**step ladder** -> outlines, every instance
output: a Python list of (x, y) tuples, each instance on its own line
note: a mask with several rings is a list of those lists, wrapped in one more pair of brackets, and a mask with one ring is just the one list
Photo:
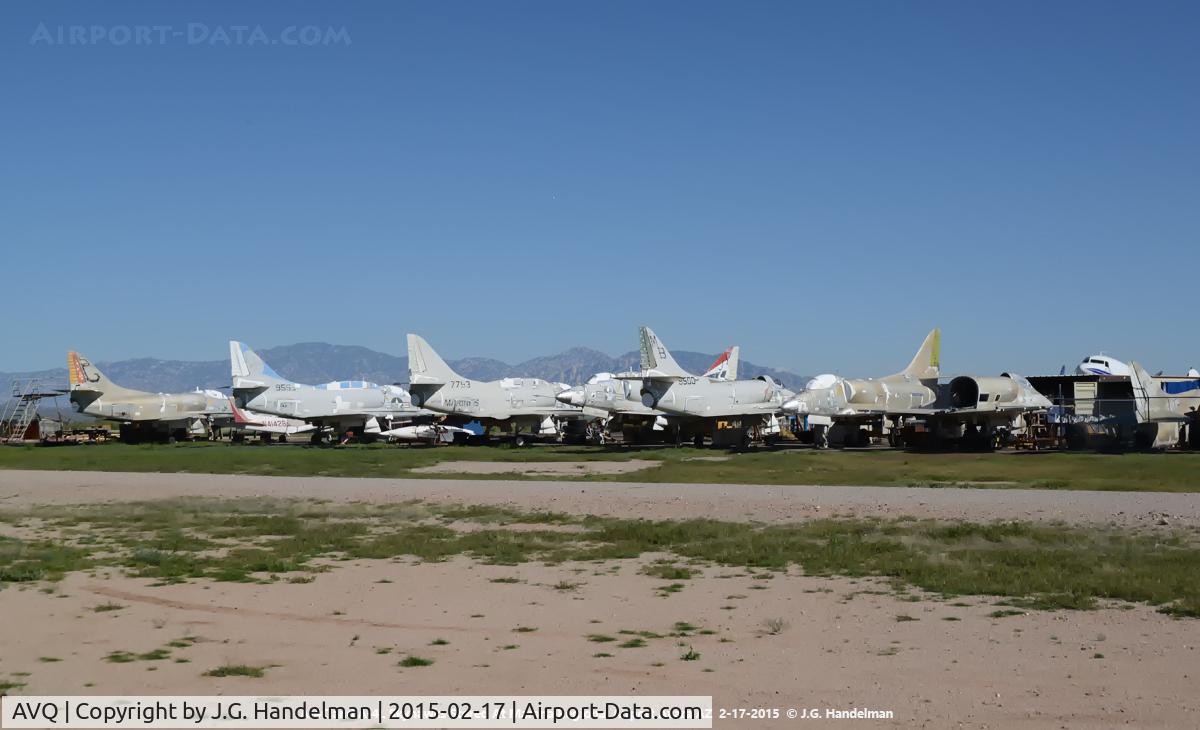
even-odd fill
[(0, 421), (0, 438), (9, 443), (18, 443), (24, 441), (24, 436), (30, 424), (37, 415), (39, 401), (42, 396), (39, 389), (40, 381), (36, 379), (13, 379), (12, 384), (11, 400), (5, 404)]

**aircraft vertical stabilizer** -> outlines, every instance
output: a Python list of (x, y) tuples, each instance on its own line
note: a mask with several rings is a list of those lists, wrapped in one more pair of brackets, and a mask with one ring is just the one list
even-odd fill
[(407, 341), (409, 364), (409, 380), (411, 385), (428, 384), (443, 384), (451, 380), (467, 380), (455, 372), (433, 349), (422, 337), (409, 333), (407, 337)]
[(246, 344), (236, 341), (229, 341), (230, 351), (231, 373), (234, 389), (257, 388), (262, 388), (275, 383), (282, 383), (291, 382), (281, 376), (268, 365)]
[(921, 380), (936, 380), (940, 373), (940, 328), (935, 328), (929, 332), (910, 364), (902, 371), (890, 377), (895, 378), (906, 377)]
[(641, 368), (645, 376), (649, 378), (664, 378), (689, 377), (688, 373), (678, 364), (662, 342), (649, 327), (642, 326), (640, 330), (641, 342)]
[(739, 363), (739, 357), (740, 347), (735, 345), (722, 353), (704, 374), (706, 376), (710, 378), (725, 380), (736, 380)]
[(1174, 397), (1163, 390), (1162, 386), (1155, 382), (1154, 377), (1139, 364), (1131, 361), (1129, 365), (1131, 369), (1130, 382), (1132, 386), (1138, 422), (1184, 421), (1187, 417), (1182, 409), (1188, 406), (1195, 409), (1197, 399)]
[(81, 391), (113, 394), (129, 390), (115, 384), (85, 357), (74, 351), (69, 351), (68, 356), (68, 376), (71, 391)]

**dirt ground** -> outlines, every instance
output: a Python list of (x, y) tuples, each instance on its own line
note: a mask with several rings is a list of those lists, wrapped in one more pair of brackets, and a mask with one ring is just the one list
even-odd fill
[[(1123, 726), (1165, 728), (1193, 727), (1200, 712), (1200, 621), (1170, 618), (1147, 608), (1022, 613), (995, 619), (992, 599), (904, 601), (875, 581), (806, 577), (793, 570), (765, 581), (738, 569), (707, 567), (675, 594), (661, 592), (664, 581), (638, 572), (656, 556), (598, 564), (487, 566), (462, 558), (442, 563), (343, 561), (308, 584), (248, 584), (204, 581), (158, 586), (111, 572), (69, 575), (52, 594), (31, 586), (7, 586), (0, 594), (0, 680), (25, 682), (20, 694), (712, 694), (715, 708), (863, 708), (894, 711), (894, 721), (836, 721), (841, 726), (1040, 728)], [(827, 513), (1002, 517), (1145, 525), (1142, 514), (1167, 512), (1180, 522), (1197, 520), (1197, 495), (977, 490), (761, 487), (480, 481), (314, 479), (62, 472), (0, 472), (0, 507), (148, 499), (181, 495), (314, 497), (377, 501), (421, 499), (663, 518), (698, 516), (786, 521)], [(267, 668), (262, 678), (202, 676), (207, 670), (235, 663)], [(792, 727), (805, 721), (716, 721), (714, 727)], [(146, 653), (166, 648), (166, 657), (114, 663), (104, 659), (113, 652)], [(398, 662), (409, 654), (434, 660), (431, 666), (402, 668)], [(619, 646), (637, 636), (620, 631), (655, 633), (643, 646)], [(593, 634), (614, 637), (610, 643), (588, 640)], [(675, 637), (677, 621), (694, 627)], [(121, 608), (97, 613), (94, 607), (109, 603)]]
[(658, 466), (661, 462), (653, 460), (633, 459), (628, 461), (530, 462), (462, 461), (445, 461), (429, 466), (412, 469), (413, 473), (432, 474), (517, 474), (575, 476), (597, 474), (624, 474)]
[(793, 522), (817, 516), (901, 517), (905, 516), (984, 521), (1009, 519), (1144, 527), (1156, 525), (1164, 516), (1173, 527), (1200, 527), (1200, 493), (1175, 493), (1056, 490), (905, 487), (768, 486), (757, 485), (489, 480), (288, 477), (21, 470), (0, 470), (0, 509), (38, 504), (74, 504), (152, 499), (191, 495), (221, 497), (286, 497), (371, 502), (419, 499), (450, 503), (459, 502), (632, 518), (685, 519), (698, 517), (778, 523)]

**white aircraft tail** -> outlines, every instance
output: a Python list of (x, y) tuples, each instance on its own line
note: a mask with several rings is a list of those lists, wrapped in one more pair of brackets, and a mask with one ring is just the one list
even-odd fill
[(722, 353), (704, 374), (707, 377), (722, 380), (736, 380), (738, 371), (739, 361), (739, 355), (740, 347), (735, 345)]
[(407, 342), (409, 365), (409, 381), (411, 385), (428, 384), (443, 384), (452, 380), (466, 380), (451, 368), (422, 337), (409, 333), (407, 337)]
[(649, 327), (642, 326), (640, 330), (641, 344), (640, 358), (642, 371), (646, 377), (667, 379), (672, 378), (689, 377), (688, 373), (678, 364), (662, 342)]
[(246, 344), (236, 341), (229, 341), (230, 351), (231, 373), (234, 389), (264, 388), (277, 383), (286, 383), (291, 382), (277, 373), (268, 365)]
[(135, 392), (117, 385), (110, 380), (95, 366), (85, 357), (74, 351), (69, 351), (68, 356), (68, 375), (71, 392), (91, 392), (113, 395), (125, 392)]
[(1188, 420), (1185, 410), (1195, 410), (1200, 404), (1200, 395), (1186, 396), (1168, 394), (1155, 380), (1153, 376), (1138, 363), (1130, 361), (1130, 380), (1133, 391), (1138, 423)]
[(940, 329), (936, 328), (929, 332), (909, 365), (903, 370), (889, 378), (897, 379), (906, 377), (921, 380), (936, 380), (940, 373)]

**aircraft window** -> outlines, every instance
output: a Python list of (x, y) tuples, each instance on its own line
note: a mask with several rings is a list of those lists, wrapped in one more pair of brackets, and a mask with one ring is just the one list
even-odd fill
[(985, 393), (981, 393), (979, 397), (979, 402), (985, 402), (989, 399), (989, 394)]

